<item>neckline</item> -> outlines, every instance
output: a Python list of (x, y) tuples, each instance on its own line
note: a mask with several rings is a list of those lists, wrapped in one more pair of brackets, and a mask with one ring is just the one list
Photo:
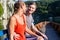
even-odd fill
[(23, 25), (21, 26), (26, 25), (24, 24), (26, 23), (22, 24), (17, 21), (19, 25)]
[(25, 22), (23, 14), (22, 16), (24, 24), (23, 22), (23, 24), (19, 23), (17, 18), (16, 15), (14, 16), (16, 19), (16, 23), (17, 21), (19, 25), (25, 25)]

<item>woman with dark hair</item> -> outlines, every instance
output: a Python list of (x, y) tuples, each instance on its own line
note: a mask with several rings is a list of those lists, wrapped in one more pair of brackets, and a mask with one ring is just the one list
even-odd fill
[[(26, 27), (26, 16), (24, 14), (26, 11), (26, 6), (24, 2), (16, 2), (14, 5), (14, 12), (10, 19), (9, 28), (10, 36), (10, 40), (26, 40), (24, 32), (25, 33), (26, 32), (35, 36), (39, 38), (40, 40), (41, 38), (41, 36), (39, 36), (34, 33)], [(20, 37), (15, 37), (17, 35)]]

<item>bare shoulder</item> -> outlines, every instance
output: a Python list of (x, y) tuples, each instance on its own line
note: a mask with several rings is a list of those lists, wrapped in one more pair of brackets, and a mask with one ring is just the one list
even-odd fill
[(13, 16), (11, 16), (10, 20), (13, 21), (15, 21), (17, 19)]
[(25, 20), (26, 19), (26, 15), (24, 15)]
[(24, 16), (25, 17), (26, 17), (25, 13)]

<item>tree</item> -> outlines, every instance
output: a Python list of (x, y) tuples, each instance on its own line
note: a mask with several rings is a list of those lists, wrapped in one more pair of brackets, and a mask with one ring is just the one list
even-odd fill
[(3, 12), (3, 8), (0, 2), (0, 18), (1, 16), (2, 15), (4, 11)]
[(32, 0), (27, 0), (30, 1), (34, 1)]

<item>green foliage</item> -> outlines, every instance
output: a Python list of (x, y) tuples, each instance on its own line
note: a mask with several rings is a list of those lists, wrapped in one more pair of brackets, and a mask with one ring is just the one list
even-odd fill
[(2, 26), (3, 21), (1, 19), (0, 22), (0, 30), (3, 30), (3, 24)]
[(60, 0), (36, 0), (39, 1), (50, 3), (57, 1), (60, 1)]
[(27, 0), (30, 1), (34, 1), (32, 0)]
[(52, 14), (54, 17), (59, 16), (60, 16), (60, 10), (59, 12), (60, 8), (60, 1), (56, 1), (54, 2), (49, 4), (48, 7), (49, 14)]
[(0, 4), (0, 17), (3, 13), (3, 9), (1, 3)]

